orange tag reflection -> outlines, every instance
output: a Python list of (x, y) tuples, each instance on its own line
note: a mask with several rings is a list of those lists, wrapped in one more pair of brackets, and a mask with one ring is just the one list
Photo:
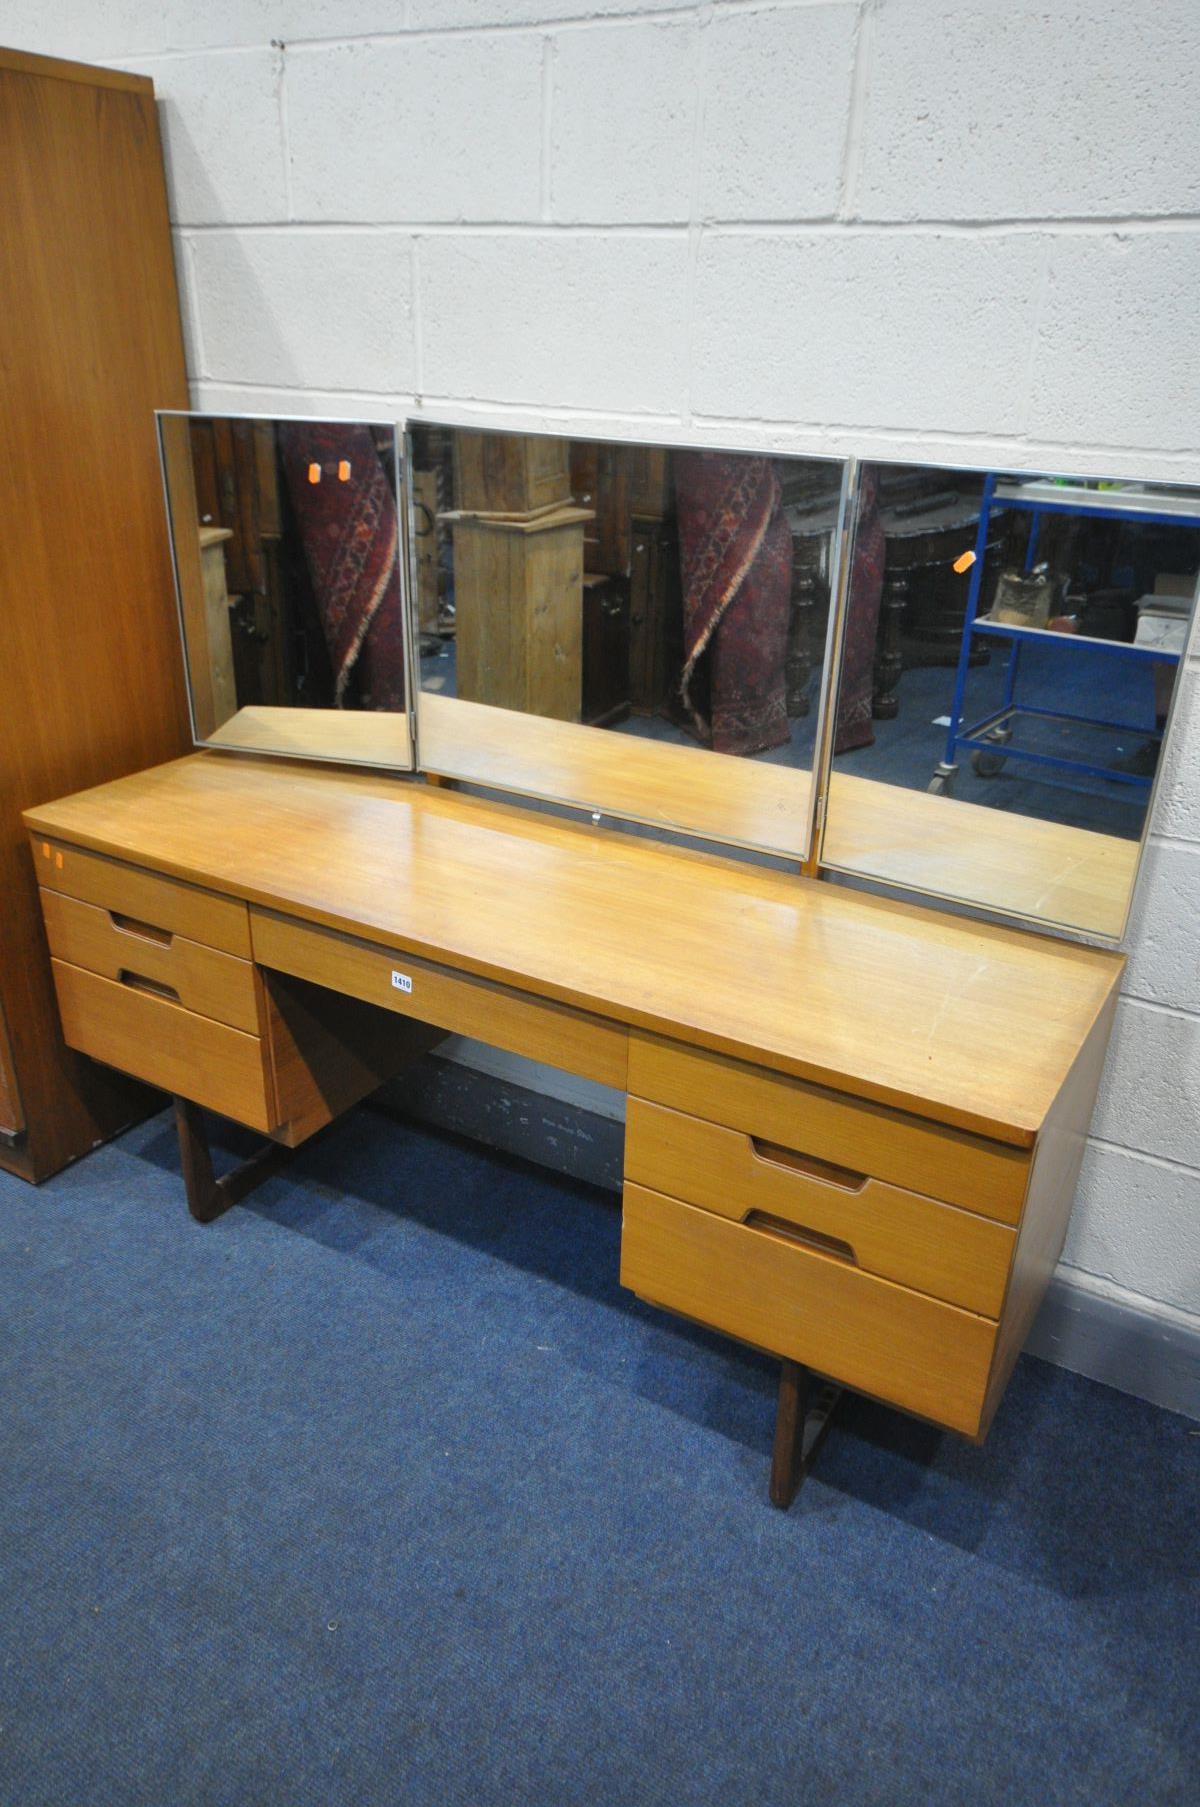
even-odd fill
[(319, 463), (313, 462), (308, 467), (308, 479), (310, 483), (314, 485), (320, 482), (321, 476), (321, 468)]

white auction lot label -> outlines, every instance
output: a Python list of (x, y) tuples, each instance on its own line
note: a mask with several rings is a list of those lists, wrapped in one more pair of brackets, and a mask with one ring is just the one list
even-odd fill
[(411, 993), (413, 989), (413, 980), (409, 975), (393, 970), (391, 974), (391, 983), (393, 988), (405, 993)]

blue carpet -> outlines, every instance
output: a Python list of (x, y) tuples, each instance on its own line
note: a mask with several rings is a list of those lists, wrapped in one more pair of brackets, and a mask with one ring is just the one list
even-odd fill
[(36, 1192), (0, 1175), (0, 1800), (4, 1807), (341, 1807), (585, 1803), (794, 1807), (804, 1803), (1193, 1804), (1200, 1796), (1197, 1505), (1200, 1438), (1194, 1425), (1032, 1360), (1022, 1361), (987, 1446), (978, 1451), (864, 1402), (849, 1402), (794, 1510), (785, 1517), (765, 1504), (774, 1375), (766, 1360), (639, 1305), (616, 1287), (620, 1219), (611, 1196), (360, 1111), (304, 1151), (287, 1174), (207, 1230), (185, 1218), (168, 1119), (156, 1118)]

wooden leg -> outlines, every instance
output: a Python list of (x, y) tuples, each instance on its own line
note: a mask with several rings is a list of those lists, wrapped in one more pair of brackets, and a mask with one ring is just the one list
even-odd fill
[(787, 1511), (811, 1468), (827, 1434), (832, 1414), (841, 1390), (826, 1383), (814, 1384), (808, 1368), (785, 1357), (781, 1365), (769, 1498), (773, 1505)]
[(271, 1141), (219, 1180), (215, 1178), (207, 1133), (199, 1107), (177, 1095), (174, 1099), (175, 1122), (180, 1146), (182, 1172), (189, 1212), (197, 1222), (210, 1223), (243, 1198), (256, 1186), (285, 1164), (291, 1150)]

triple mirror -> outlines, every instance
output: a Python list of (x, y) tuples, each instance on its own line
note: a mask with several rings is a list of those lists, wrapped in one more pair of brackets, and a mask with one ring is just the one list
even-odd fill
[(1121, 939), (1191, 628), (1200, 566), (1200, 492), (1145, 484), (797, 457), (410, 424), (403, 456), (393, 428), (351, 423), (162, 414), (160, 433), (195, 735), (199, 744), (411, 769), (810, 865), (876, 889), (894, 889), (1106, 941)]

